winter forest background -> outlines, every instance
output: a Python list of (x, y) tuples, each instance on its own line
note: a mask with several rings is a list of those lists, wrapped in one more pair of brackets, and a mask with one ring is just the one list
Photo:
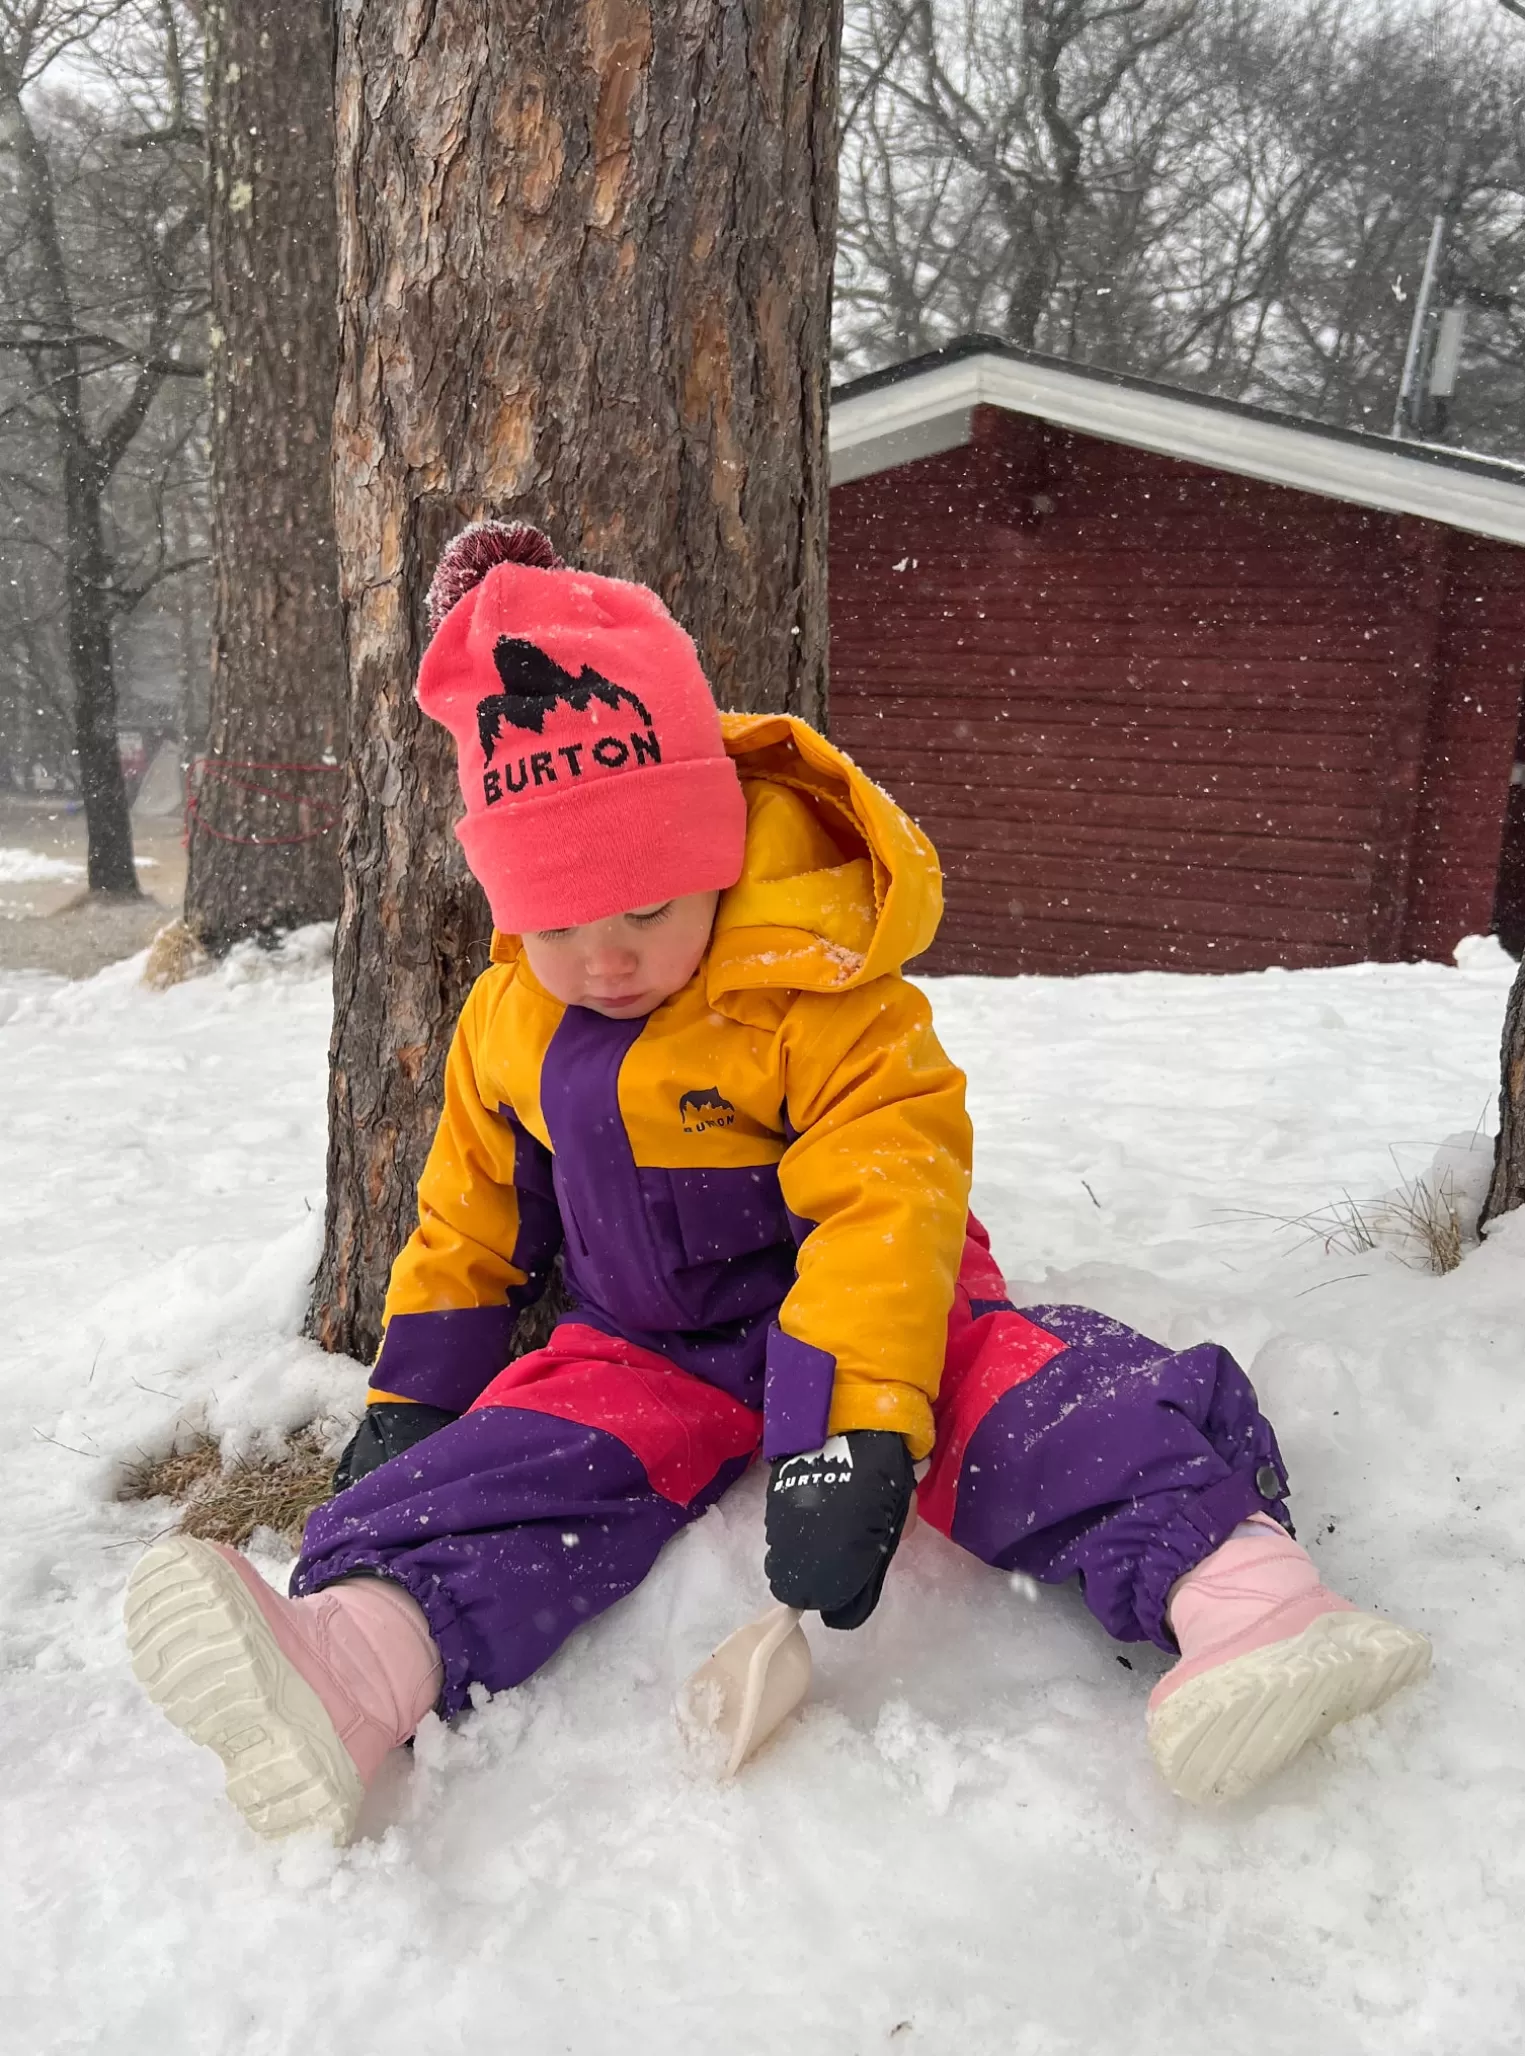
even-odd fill
[[(1437, 304), (1466, 304), (1470, 315), (1454, 401), (1415, 425), (1430, 440), (1523, 460), (1520, 279), (1525, 258), (1525, 16), (1507, 0), (875, 0), (847, 0), (842, 81), (841, 193), (832, 361), (839, 382), (977, 330), (1043, 351), (1356, 429), (1390, 433), (1416, 293), (1437, 214), (1446, 220)], [(119, 727), (178, 741), (187, 760), (206, 746), (210, 559), (206, 434), (218, 346), (208, 249), (203, 87), (206, 10), (199, 0), (0, 0), (0, 787), (76, 789), (70, 610), (84, 590), (117, 687)], [(95, 560), (80, 562), (80, 497), (99, 508)]]

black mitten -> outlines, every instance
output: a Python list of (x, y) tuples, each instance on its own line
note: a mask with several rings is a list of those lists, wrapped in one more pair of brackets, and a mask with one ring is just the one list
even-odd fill
[(887, 1569), (904, 1529), (914, 1483), (913, 1464), (903, 1436), (891, 1431), (856, 1430), (831, 1437), (821, 1450), (773, 1461), (766, 1502), (766, 1575), (775, 1597), (785, 1605), (818, 1612), (827, 1627), (852, 1629), (866, 1621), (877, 1605)]
[(426, 1404), (385, 1401), (372, 1402), (352, 1438), (339, 1457), (334, 1474), (333, 1492), (339, 1493), (385, 1463), (460, 1417), (456, 1413)]

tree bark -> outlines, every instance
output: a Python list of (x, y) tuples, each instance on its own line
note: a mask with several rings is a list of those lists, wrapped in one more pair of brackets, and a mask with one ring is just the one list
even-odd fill
[(214, 568), (210, 715), (205, 753), (192, 770), (186, 921), (205, 947), (220, 952), (239, 939), (339, 914), (339, 844), (347, 722), (347, 691), (331, 489), (331, 433), (337, 369), (337, 233), (333, 173), (333, 16), (331, 0), (211, 0), (206, 9), (212, 340), (211, 502)]
[(486, 513), (538, 522), (571, 563), (651, 584), (694, 635), (721, 705), (824, 716), (826, 655), (827, 357), (834, 236), (840, 0), (412, 0), (397, 7), (340, 0), (337, 74), (341, 353), (335, 448), (337, 513), (351, 680), (352, 755), (344, 840), (345, 894), (336, 954), (327, 1237), (310, 1323), (324, 1345), (368, 1357), (375, 1347), (387, 1270), (413, 1219), (415, 1183), (438, 1110), (441, 1069), (455, 1013), (487, 954), (489, 915), (450, 830), (460, 802), (448, 738), (418, 716), (411, 689), (423, 642), (423, 592), (442, 543), (466, 520)]
[(66, 534), (66, 588), (70, 662), (74, 688), (74, 750), (87, 832), (87, 886), (90, 892), (128, 899), (140, 896), (133, 850), (130, 813), (118, 739), (118, 701), (110, 614), (107, 603), (109, 568), (104, 542), (99, 468), (93, 451), (71, 431), (64, 434)]
[(1496, 1140), (1492, 1179), (1480, 1218), (1480, 1230), (1498, 1216), (1525, 1203), (1525, 962), (1521, 963), (1511, 989), (1504, 1022), (1501, 1051), (1500, 1128)]

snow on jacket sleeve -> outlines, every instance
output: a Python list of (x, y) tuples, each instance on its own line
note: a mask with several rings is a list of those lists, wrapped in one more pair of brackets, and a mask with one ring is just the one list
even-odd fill
[(418, 1188), (419, 1225), (393, 1265), (386, 1299), (382, 1347), (372, 1374), (370, 1399), (403, 1398), (463, 1412), (508, 1360), (517, 1313), (542, 1295), (563, 1234), (553, 1189), (549, 1153), (507, 1107), (482, 1091), (479, 1056), (502, 974), (491, 969), (475, 984), (459, 1019), (446, 1063), (443, 1110)]
[(932, 1399), (936, 1396), (967, 1216), (972, 1145), (963, 1077), (935, 1040), (927, 1000), (898, 976), (885, 976), (844, 995), (804, 994), (793, 1002), (782, 1026), (790, 1142), (779, 1168), (784, 1201), (804, 1229), (796, 1276), (769, 1342), (765, 1411), (765, 1451), (770, 1457), (819, 1447), (829, 1435), (864, 1428), (899, 1430), (919, 1460), (933, 1445)]

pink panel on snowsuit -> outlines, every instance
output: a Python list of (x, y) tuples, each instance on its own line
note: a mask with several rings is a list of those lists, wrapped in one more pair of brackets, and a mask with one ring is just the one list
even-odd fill
[(504, 1406), (551, 1415), (611, 1434), (638, 1458), (654, 1491), (678, 1506), (688, 1506), (728, 1462), (753, 1454), (761, 1438), (762, 1417), (720, 1389), (674, 1365), (661, 1355), (581, 1323), (570, 1321), (559, 1323), (548, 1345), (509, 1364), (477, 1399), (471, 1411)]

